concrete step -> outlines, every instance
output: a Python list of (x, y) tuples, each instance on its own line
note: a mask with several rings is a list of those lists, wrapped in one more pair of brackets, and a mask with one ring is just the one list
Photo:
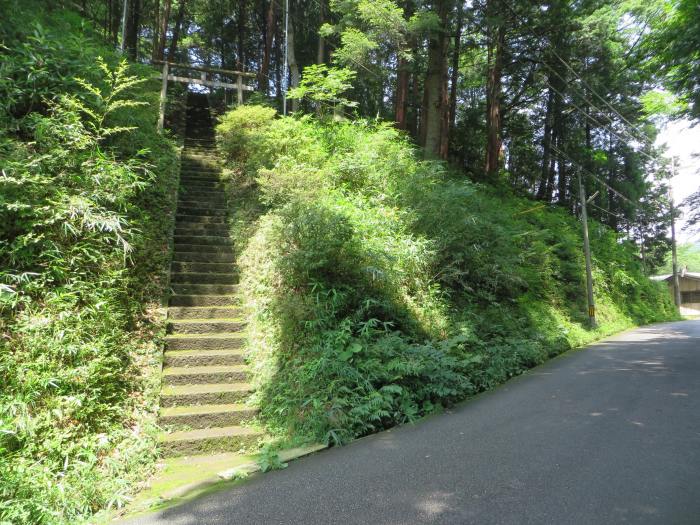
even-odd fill
[(252, 429), (238, 426), (229, 426), (206, 429), (202, 429), (187, 431), (182, 431), (161, 435), (159, 439), (159, 444), (164, 456), (169, 457), (229, 451), (235, 451), (241, 448), (253, 446), (263, 436), (260, 432)]
[(229, 263), (233, 263), (236, 257), (234, 253), (209, 253), (193, 252), (179, 251), (173, 254), (173, 262), (206, 262)]
[(220, 307), (235, 306), (239, 305), (239, 299), (233, 295), (188, 295), (172, 295), (169, 302), (170, 307)]
[(209, 235), (175, 235), (174, 238), (175, 246), (182, 245), (203, 245), (228, 246), (233, 246), (233, 240), (227, 235), (223, 236)]
[(196, 429), (231, 426), (239, 424), (257, 415), (258, 410), (242, 404), (221, 404), (217, 405), (181, 406), (162, 409), (159, 418), (159, 424), (168, 428), (177, 430), (188, 429)]
[(221, 225), (225, 223), (225, 216), (213, 216), (209, 217), (200, 215), (189, 215), (182, 213), (177, 213), (176, 218), (176, 227), (181, 226), (191, 226), (196, 225), (201, 226), (211, 224)]
[(219, 365), (215, 366), (206, 366), (166, 367), (163, 371), (163, 380), (165, 384), (172, 385), (215, 384), (245, 382), (248, 377), (248, 367), (245, 365)]
[(238, 274), (233, 272), (223, 273), (210, 273), (180, 272), (171, 273), (171, 283), (194, 284), (238, 284)]
[(206, 295), (226, 295), (235, 294), (238, 290), (238, 286), (229, 284), (181, 284), (175, 283), (170, 285), (176, 295), (199, 295), (197, 294)]
[(241, 349), (244, 347), (246, 339), (244, 334), (239, 332), (234, 334), (202, 335), (185, 335), (181, 334), (173, 335), (169, 335), (165, 337), (165, 343), (167, 351), (192, 350), (225, 350)]
[(202, 334), (206, 335), (213, 334), (223, 334), (227, 333), (238, 332), (244, 329), (246, 325), (245, 321), (241, 319), (220, 319), (186, 319), (170, 320), (167, 325), (167, 333), (172, 334)]
[(233, 404), (241, 401), (248, 397), (253, 391), (251, 385), (244, 383), (232, 383), (230, 384), (180, 385), (174, 385), (164, 386), (161, 393), (160, 406), (167, 408), (179, 406), (217, 404)]
[(240, 365), (245, 364), (244, 353), (239, 349), (233, 350), (198, 350), (168, 351), (164, 353), (164, 365), (173, 367), (196, 366)]
[(175, 243), (175, 253), (206, 253), (233, 254), (234, 252), (233, 246), (229, 245), (201, 244), (195, 244)]
[(230, 263), (197, 262), (172, 262), (171, 269), (172, 273), (233, 273), (237, 275), (234, 264)]

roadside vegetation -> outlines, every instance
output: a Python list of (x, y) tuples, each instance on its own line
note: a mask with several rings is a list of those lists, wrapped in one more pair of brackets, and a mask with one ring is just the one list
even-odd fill
[(277, 118), (274, 110), (261, 106), (244, 106), (226, 114), (217, 128), (219, 144), (228, 161), (236, 243), (245, 247), (240, 255), (241, 281), (249, 324), (249, 348), (263, 421), (274, 431), (289, 438), (322, 440), (335, 444), (438, 411), (470, 395), (489, 389), (561, 352), (634, 325), (677, 318), (666, 288), (646, 278), (634, 245), (598, 222), (591, 225), (599, 328), (588, 329), (580, 223), (564, 210), (517, 196), (504, 185), (477, 185), (439, 162), (423, 160), (405, 136), (387, 124), (362, 120), (337, 122), (308, 116)]
[(124, 505), (135, 484), (147, 475), (156, 460), (155, 432), (162, 326), (156, 311), (164, 291), (176, 180), (176, 150), (172, 141), (156, 134), (158, 83), (146, 79), (147, 68), (131, 67), (85, 25), (84, 19), (69, 11), (58, 10), (46, 15), (43, 2), (3, 3), (0, 25), (0, 318), (0, 524), (76, 524), (103, 508)]

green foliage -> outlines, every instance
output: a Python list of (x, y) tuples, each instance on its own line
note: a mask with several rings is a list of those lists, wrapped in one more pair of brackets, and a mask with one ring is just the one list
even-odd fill
[[(677, 249), (677, 256), (679, 269), (686, 267), (689, 272), (700, 272), (700, 246), (697, 244), (688, 243), (679, 245)], [(668, 253), (662, 266), (658, 270), (658, 274), (670, 274), (672, 271), (672, 254)]]
[(45, 21), (32, 1), (15, 15), (29, 21), (27, 35), (3, 18), (2, 94), (1, 112), (7, 125), (0, 133), (0, 331), (0, 382), (0, 523), (43, 524), (79, 523), (101, 509), (125, 505), (136, 484), (152, 469), (155, 461), (155, 400), (158, 393), (159, 345), (162, 328), (153, 311), (164, 291), (175, 188), (176, 155), (172, 141), (155, 133), (158, 85), (147, 81), (144, 68), (130, 68), (107, 47), (99, 45), (75, 14), (65, 10)]
[(352, 87), (352, 80), (356, 77), (356, 72), (346, 68), (330, 67), (324, 64), (314, 64), (304, 68), (303, 77), (298, 87), (289, 90), (287, 95), (289, 99), (309, 100), (322, 116), (330, 109), (334, 111), (354, 107), (358, 104), (342, 96), (347, 91)]
[[(263, 419), (274, 432), (338, 443), (434, 412), (479, 391), (488, 389), (564, 350), (637, 323), (672, 318), (674, 311), (666, 291), (643, 275), (632, 246), (620, 243), (613, 231), (594, 223), (591, 228), (601, 326), (596, 332), (586, 328), (584, 273), (579, 224), (563, 210), (551, 210), (514, 196), (503, 196), (503, 189), (478, 186), (447, 170), (442, 163), (421, 161), (404, 136), (385, 123), (317, 121), (306, 117), (278, 119), (244, 133), (253, 154), (237, 158), (224, 148), (233, 171), (254, 177), (258, 192), (248, 196), (262, 205), (260, 216), (239, 242), (246, 246), (240, 258), (241, 284), (249, 314), (249, 350)], [(219, 144), (238, 143), (239, 127), (218, 127)], [(240, 107), (223, 118), (233, 121), (256, 111)]]
[(257, 457), (257, 462), (262, 472), (267, 472), (273, 470), (280, 470), (286, 468), (289, 464), (282, 462), (277, 449), (276, 449), (269, 443), (262, 447)]

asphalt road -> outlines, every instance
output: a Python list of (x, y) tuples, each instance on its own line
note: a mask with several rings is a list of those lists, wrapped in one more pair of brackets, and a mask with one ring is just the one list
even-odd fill
[(644, 327), (564, 355), (446, 413), (293, 462), (287, 469), (253, 477), (244, 483), (131, 523), (140, 525), (225, 524), (364, 524), (664, 524), (700, 524), (700, 320)]

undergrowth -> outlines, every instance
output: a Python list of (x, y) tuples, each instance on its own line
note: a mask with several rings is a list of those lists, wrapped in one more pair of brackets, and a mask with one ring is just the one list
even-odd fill
[(508, 188), (476, 185), (439, 162), (422, 161), (405, 137), (387, 124), (359, 121), (331, 122), (308, 117), (277, 118), (272, 110), (258, 106), (243, 106), (224, 115), (217, 129), (218, 144), (227, 158), (231, 182), (236, 244), (245, 248), (240, 252), (241, 284), (249, 322), (249, 353), (262, 418), (271, 431), (291, 439), (312, 439), (338, 443), (434, 412), (495, 385), (568, 349), (637, 324), (674, 318), (674, 310), (666, 290), (644, 276), (633, 246), (600, 224), (591, 224), (599, 328), (587, 329), (580, 223), (561, 209), (541, 206), (513, 194)]
[(159, 378), (161, 323), (155, 311), (164, 292), (176, 181), (176, 150), (171, 140), (156, 133), (158, 83), (146, 79), (152, 72), (143, 66), (129, 67), (85, 25), (82, 19), (67, 9), (45, 15), (44, 3), (28, 1), (6, 10), (0, 25), (0, 309), (0, 524), (72, 524), (82, 522), (101, 509), (124, 505), (135, 485), (150, 471), (156, 459), (155, 424)]

